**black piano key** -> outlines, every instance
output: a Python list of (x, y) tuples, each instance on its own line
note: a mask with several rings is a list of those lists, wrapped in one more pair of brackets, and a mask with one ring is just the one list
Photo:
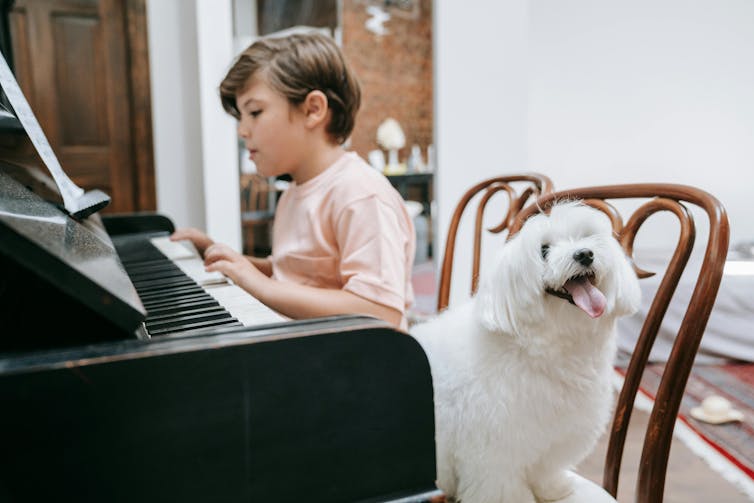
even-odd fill
[(142, 283), (154, 280), (173, 278), (188, 277), (181, 269), (175, 268), (177, 269), (171, 270), (155, 271), (136, 274), (130, 271), (127, 271), (130, 278), (134, 285), (138, 285)]
[(241, 326), (240, 322), (235, 318), (215, 299), (152, 244), (148, 235), (117, 241), (116, 246), (123, 265), (147, 312), (145, 327), (152, 336), (165, 335), (204, 328), (223, 326)]
[(164, 291), (186, 286), (196, 285), (196, 282), (187, 277), (179, 277), (175, 278), (165, 278), (148, 281), (144, 281), (137, 283), (133, 283), (141, 297), (141, 295), (156, 291)]
[(144, 293), (146, 294), (140, 296), (144, 300), (152, 300), (164, 298), (169, 298), (172, 296), (177, 296), (194, 293), (205, 292), (198, 284), (194, 283), (193, 285), (189, 284), (175, 289), (171, 291), (159, 291)]
[(178, 268), (167, 269), (141, 272), (137, 273), (129, 272), (129, 276), (135, 285), (143, 281), (151, 279), (155, 279), (175, 277), (185, 277), (186, 275), (183, 271)]
[(234, 318), (218, 320), (206, 320), (201, 322), (197, 322), (177, 327), (157, 328), (149, 332), (151, 336), (157, 336), (170, 334), (174, 334), (196, 329), (214, 327), (224, 327), (243, 326), (240, 322)]
[(150, 236), (146, 235), (135, 235), (133, 236), (119, 236), (113, 239), (113, 241), (122, 263), (126, 266), (127, 264), (150, 260), (161, 259), (167, 259), (149, 240)]
[(205, 292), (197, 292), (189, 295), (173, 296), (146, 301), (143, 300), (143, 305), (147, 310), (154, 309), (159, 309), (172, 306), (179, 306), (185, 303), (189, 303), (201, 301), (211, 301), (215, 300), (212, 296)]
[(204, 299), (199, 300), (179, 303), (175, 303), (170, 305), (165, 305), (161, 307), (149, 308), (147, 309), (148, 317), (151, 318), (168, 314), (183, 312), (189, 312), (193, 310), (209, 307), (216, 307), (220, 305), (218, 301)]
[(153, 276), (160, 276), (178, 274), (186, 275), (179, 267), (171, 263), (167, 264), (161, 264), (160, 266), (156, 266), (133, 268), (125, 268), (129, 276), (138, 279)]
[(191, 317), (205, 315), (213, 315), (217, 313), (228, 313), (225, 309), (218, 304), (216, 305), (204, 305), (191, 308), (186, 308), (176, 311), (165, 311), (157, 313), (153, 312), (149, 313), (148, 322), (150, 326), (155, 326), (159, 323), (168, 322), (172, 320), (191, 319)]
[(149, 319), (145, 322), (147, 330), (150, 331), (155, 328), (172, 327), (178, 327), (198, 322), (227, 319), (232, 317), (224, 308), (220, 307), (208, 312), (196, 314), (187, 314), (183, 313), (155, 320)]
[(164, 256), (160, 257), (162, 258), (149, 260), (127, 261), (123, 263), (124, 267), (129, 270), (134, 270), (132, 271), (151, 269), (165, 267), (177, 267), (171, 260)]

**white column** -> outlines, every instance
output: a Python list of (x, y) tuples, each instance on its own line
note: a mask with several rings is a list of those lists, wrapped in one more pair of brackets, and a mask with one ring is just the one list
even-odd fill
[(196, 44), (196, 11), (192, 8), (187, 8), (183, 0), (149, 0), (146, 5), (147, 11), (153, 134), (157, 210), (171, 219), (177, 227), (192, 226), (205, 228), (204, 197), (201, 166), (200, 121), (198, 98)]
[(220, 103), (218, 87), (230, 66), (235, 55), (233, 45), (233, 12), (231, 0), (196, 0), (199, 99), (198, 104), (201, 120), (202, 168), (204, 187), (206, 230), (215, 240), (228, 244), (240, 252), (241, 245), (238, 147), (236, 131), (236, 121), (223, 110)]

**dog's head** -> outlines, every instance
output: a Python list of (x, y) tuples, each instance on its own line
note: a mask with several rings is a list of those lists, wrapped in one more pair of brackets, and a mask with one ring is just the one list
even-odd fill
[(635, 312), (640, 304), (640, 290), (637, 277), (623, 250), (615, 238), (609, 220), (602, 212), (577, 201), (555, 203), (549, 214), (538, 214), (528, 219), (519, 232), (504, 245), (493, 273), (483, 278), (477, 296), (478, 312), (484, 325), (491, 330), (518, 333), (525, 329), (555, 323), (565, 326), (576, 326), (598, 319), (612, 319)]

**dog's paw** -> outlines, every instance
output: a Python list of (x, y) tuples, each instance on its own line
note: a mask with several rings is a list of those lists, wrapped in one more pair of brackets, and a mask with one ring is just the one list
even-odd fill
[(540, 503), (547, 503), (556, 502), (570, 496), (574, 490), (573, 482), (565, 471), (563, 471), (545, 479), (540, 479), (532, 482), (532, 490)]

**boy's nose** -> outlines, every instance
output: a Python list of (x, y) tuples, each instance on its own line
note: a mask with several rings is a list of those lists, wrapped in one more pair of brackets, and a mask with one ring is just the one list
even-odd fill
[(251, 135), (251, 129), (244, 119), (245, 118), (241, 118), (237, 124), (237, 131), (239, 136), (243, 138), (249, 138)]

